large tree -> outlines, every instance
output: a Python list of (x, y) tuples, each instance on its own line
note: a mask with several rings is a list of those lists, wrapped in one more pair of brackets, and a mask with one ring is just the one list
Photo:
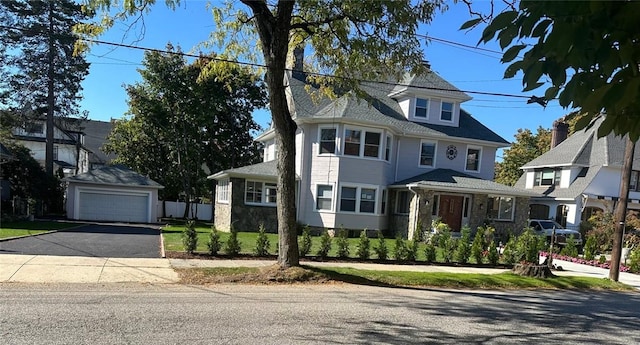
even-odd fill
[(9, 106), (14, 109), (13, 114), (29, 117), (20, 122), (46, 117), (47, 123), (46, 159), (45, 166), (46, 172), (53, 176), (53, 149), (54, 117), (75, 116), (79, 115), (79, 107), (78, 103), (81, 98), (81, 83), (88, 72), (89, 65), (81, 54), (76, 54), (75, 45), (77, 38), (73, 33), (73, 27), (87, 18), (79, 4), (71, 0), (48, 1), (44, 0), (9, 0), (0, 2), (1, 17), (7, 20), (8, 25), (2, 25), (2, 42), (9, 46), (3, 59), (10, 66), (9, 89)]
[[(493, 18), (483, 31), (480, 42), (488, 42), (496, 38), (504, 51), (502, 61), (511, 64), (506, 68), (505, 77), (510, 78), (522, 72), (524, 90), (534, 90), (544, 85), (540, 80), (544, 77), (550, 84), (543, 95), (547, 101), (557, 97), (562, 107), (574, 109), (585, 115), (577, 125), (579, 129), (592, 123), (593, 118), (602, 113), (607, 114), (598, 130), (598, 135), (603, 136), (612, 133), (629, 136), (623, 169), (620, 199), (616, 212), (617, 229), (614, 238), (610, 278), (618, 281), (622, 236), (634, 144), (640, 136), (640, 31), (637, 26), (640, 19), (640, 2), (634, 1), (521, 1), (516, 5), (513, 0), (513, 5)], [(469, 28), (480, 23), (484, 18), (477, 18), (464, 24), (461, 28)]]
[[(285, 76), (287, 56), (296, 46), (309, 45), (315, 54), (307, 61), (318, 70), (332, 74), (338, 78), (314, 78), (323, 90), (330, 90), (329, 84), (338, 85), (343, 90), (358, 90), (358, 80), (364, 79), (399, 78), (407, 72), (419, 73), (424, 71), (421, 44), (416, 36), (419, 24), (431, 22), (434, 11), (442, 5), (442, 0), (379, 0), (375, 1), (309, 0), (302, 1), (288, 0), (240, 0), (247, 7), (235, 6), (233, 1), (214, 9), (217, 31), (213, 36), (222, 39), (228, 53), (253, 53), (252, 45), (257, 42), (266, 71), (265, 79), (269, 92), (269, 101), (278, 152), (277, 162), (278, 172), (277, 208), (279, 241), (278, 262), (282, 268), (299, 265), (297, 241), (295, 193), (295, 147), (294, 138), (297, 126), (288, 107)], [(118, 18), (134, 15), (146, 10), (153, 0), (124, 1), (124, 11), (116, 14)], [(108, 13), (117, 0), (89, 0), (92, 9), (101, 9)], [(247, 36), (241, 34), (249, 34), (256, 38), (244, 43), (239, 40)], [(114, 22), (108, 18), (100, 23), (103, 27)], [(95, 28), (81, 28), (86, 32), (99, 33)], [(176, 4), (180, 0), (168, 0), (168, 4)]]
[(504, 149), (502, 162), (496, 162), (495, 181), (504, 184), (512, 186), (518, 181), (523, 172), (520, 168), (528, 162), (548, 151), (550, 147), (551, 137), (551, 131), (540, 126), (535, 134), (529, 129), (519, 129), (515, 136), (515, 140), (508, 149)]
[[(250, 134), (260, 129), (251, 116), (253, 110), (266, 106), (266, 91), (262, 83), (251, 70), (235, 65), (221, 67), (219, 62), (204, 55), (189, 65), (179, 50), (168, 44), (166, 52), (146, 52), (140, 71), (142, 81), (126, 87), (131, 119), (118, 121), (104, 148), (119, 155), (115, 162), (123, 163), (144, 174), (148, 175), (165, 186), (162, 192), (164, 200), (182, 195), (188, 204), (193, 197), (208, 195), (206, 174), (234, 167), (256, 163), (260, 159), (259, 149)], [(189, 207), (185, 207), (184, 218), (188, 216)]]

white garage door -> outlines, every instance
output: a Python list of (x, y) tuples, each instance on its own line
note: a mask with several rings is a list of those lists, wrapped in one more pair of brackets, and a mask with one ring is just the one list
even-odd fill
[(111, 194), (95, 192), (79, 192), (79, 219), (86, 220), (114, 221), (131, 222), (149, 222), (148, 208), (149, 202), (149, 196), (146, 194)]

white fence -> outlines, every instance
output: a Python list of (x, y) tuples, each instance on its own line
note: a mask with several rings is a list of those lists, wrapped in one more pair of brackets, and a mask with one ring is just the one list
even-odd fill
[[(159, 217), (167, 217), (182, 218), (184, 214), (186, 203), (182, 202), (166, 201), (158, 200), (157, 213)], [(188, 218), (196, 218), (200, 220), (208, 221), (212, 220), (212, 204), (199, 204), (191, 203)], [(165, 208), (165, 212), (163, 214), (163, 203)]]

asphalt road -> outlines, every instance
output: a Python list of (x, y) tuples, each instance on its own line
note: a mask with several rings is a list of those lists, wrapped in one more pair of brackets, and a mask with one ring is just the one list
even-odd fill
[(531, 291), (451, 291), (428, 289), (399, 289), (337, 285), (315, 286), (232, 286), (190, 287), (178, 285), (44, 285), (0, 284), (0, 338), (7, 344), (308, 344), (640, 344), (640, 295), (636, 293)]
[(63, 256), (78, 256), (124, 258), (160, 258), (160, 231), (154, 228), (146, 226), (131, 226), (104, 224), (91, 224), (72, 229), (60, 231), (53, 233), (0, 242), (0, 254), (58, 255)]

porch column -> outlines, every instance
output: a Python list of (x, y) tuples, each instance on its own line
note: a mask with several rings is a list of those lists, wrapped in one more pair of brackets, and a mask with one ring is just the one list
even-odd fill
[(407, 236), (409, 240), (413, 239), (419, 226), (422, 228), (418, 231), (428, 228), (431, 224), (431, 212), (433, 200), (433, 191), (419, 188), (409, 190), (412, 195), (409, 210)]

